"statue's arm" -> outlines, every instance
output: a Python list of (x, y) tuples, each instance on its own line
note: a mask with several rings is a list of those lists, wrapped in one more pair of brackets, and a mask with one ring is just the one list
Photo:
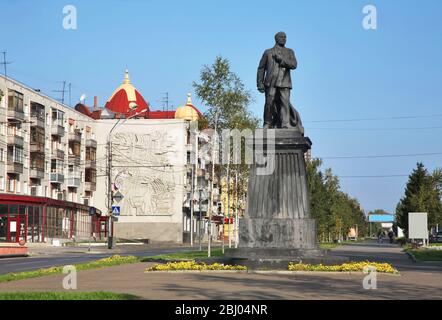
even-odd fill
[(289, 49), (288, 52), (288, 56), (286, 57), (282, 57), (282, 59), (280, 65), (282, 67), (289, 69), (296, 69), (297, 67), (297, 60), (295, 56), (294, 51), (291, 49)]
[(264, 52), (264, 53), (260, 61), (257, 72), (257, 87), (260, 88), (264, 88), (265, 73), (265, 69), (267, 62), (267, 52)]

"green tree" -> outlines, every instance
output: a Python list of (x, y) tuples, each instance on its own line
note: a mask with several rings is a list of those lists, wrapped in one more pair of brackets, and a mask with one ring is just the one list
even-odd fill
[[(250, 111), (248, 107), (252, 100), (251, 94), (245, 87), (239, 76), (231, 70), (230, 61), (218, 55), (212, 65), (204, 65), (200, 73), (200, 77), (199, 81), (192, 82), (197, 96), (205, 105), (208, 108), (204, 115), (207, 120), (207, 127), (219, 131), (225, 129), (236, 129), (240, 130), (249, 129), (254, 130), (258, 125), (258, 120)], [(229, 165), (229, 177), (235, 177), (238, 172), (238, 199), (242, 199), (247, 191), (248, 166), (244, 164)], [(225, 165), (223, 166), (215, 166), (217, 175), (224, 175), (227, 170)], [(242, 157), (244, 157), (244, 141), (242, 141)], [(230, 190), (231, 196), (236, 190)], [(232, 203), (233, 208), (239, 204)]]
[(320, 169), (322, 162), (319, 158), (307, 162), (307, 179), (310, 201), (312, 217), (316, 219), (318, 238), (322, 242), (334, 240), (341, 240), (346, 237), (350, 228), (358, 226), (360, 236), (366, 235), (368, 230), (368, 225), (363, 211), (358, 201), (340, 190), (339, 178), (333, 175), (331, 168), (326, 169), (323, 173)]
[(396, 221), (399, 227), (403, 229), (406, 234), (408, 234), (408, 212), (428, 212), (428, 224), (430, 228), (441, 222), (441, 214), (442, 208), (440, 182), (440, 173), (437, 169), (431, 176), (422, 163), (417, 163), (417, 166), (410, 175), (405, 190), (404, 198), (401, 199), (396, 208)]
[(200, 73), (200, 82), (193, 82), (193, 86), (195, 90), (196, 94), (207, 107), (205, 114), (210, 128), (214, 128), (216, 122), (219, 129), (229, 128), (230, 129), (236, 128), (241, 130), (247, 128), (253, 129), (257, 127), (258, 121), (247, 108), (252, 101), (251, 94), (245, 87), (238, 75), (231, 71), (230, 62), (226, 59), (218, 55), (212, 65), (204, 65)]

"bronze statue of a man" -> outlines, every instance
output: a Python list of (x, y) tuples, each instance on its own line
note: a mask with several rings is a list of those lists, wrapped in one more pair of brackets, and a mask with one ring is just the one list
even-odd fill
[(297, 61), (293, 50), (285, 47), (286, 41), (286, 34), (283, 32), (278, 32), (275, 36), (276, 43), (274, 47), (269, 49), (265, 50), (258, 67), (257, 78), (257, 85), (258, 89), (261, 93), (265, 93), (266, 100), (264, 110), (264, 128), (297, 128), (303, 135), (303, 130), (300, 118), (298, 113), (290, 103), (290, 93), (292, 86), (290, 71), (297, 68)]

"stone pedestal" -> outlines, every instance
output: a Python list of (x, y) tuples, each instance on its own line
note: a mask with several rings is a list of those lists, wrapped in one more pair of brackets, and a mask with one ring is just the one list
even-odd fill
[(269, 268), (286, 269), (289, 262), (322, 263), (326, 264), (335, 263), (340, 259), (331, 259), (325, 250), (318, 249), (316, 241), (316, 227), (315, 220), (311, 218), (306, 176), (305, 154), (311, 147), (310, 139), (302, 136), (297, 130), (285, 129), (269, 129), (256, 131), (253, 139), (246, 140), (247, 145), (254, 150), (255, 157), (253, 166), (251, 164), (248, 191), (248, 199), (245, 217), (240, 220), (239, 237), (239, 249), (230, 250), (227, 254), (231, 262), (246, 265), (251, 268)]

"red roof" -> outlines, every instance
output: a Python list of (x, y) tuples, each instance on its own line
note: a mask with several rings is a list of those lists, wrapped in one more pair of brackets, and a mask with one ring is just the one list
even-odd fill
[(139, 113), (143, 110), (149, 110), (149, 105), (131, 83), (129, 79), (129, 75), (126, 69), (125, 77), (122, 85), (117, 88), (107, 102), (105, 106), (106, 108), (114, 113), (124, 114), (127, 117)]

